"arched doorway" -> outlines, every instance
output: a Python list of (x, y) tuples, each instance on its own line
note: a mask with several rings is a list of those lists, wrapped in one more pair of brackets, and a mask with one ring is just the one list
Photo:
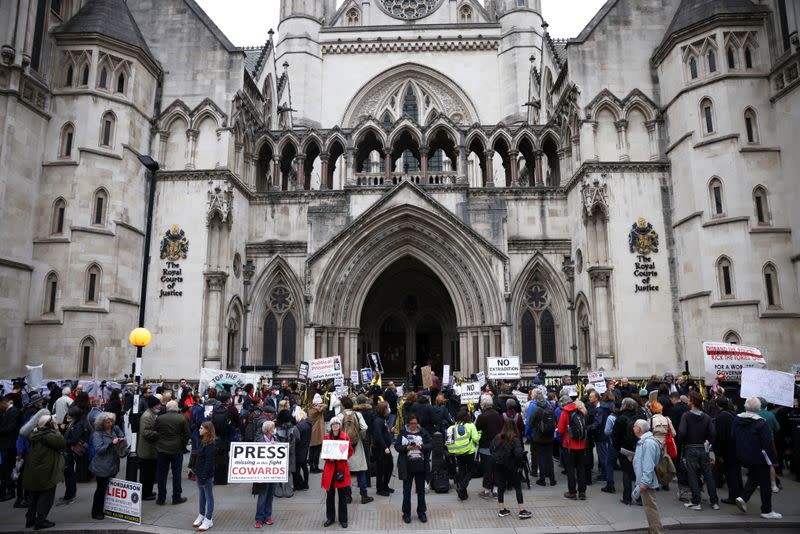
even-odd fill
[(434, 371), (441, 376), (442, 364), (448, 364), (455, 370), (458, 363), (458, 334), (456, 330), (456, 313), (450, 295), (442, 282), (434, 272), (419, 260), (406, 255), (393, 263), (375, 280), (367, 295), (360, 318), (360, 342), (362, 356), (371, 352), (380, 352), (386, 376), (405, 376), (415, 362), (422, 367), (431, 361)]

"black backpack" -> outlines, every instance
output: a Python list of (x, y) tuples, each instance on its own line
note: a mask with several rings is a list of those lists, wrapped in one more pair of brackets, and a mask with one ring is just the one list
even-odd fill
[(247, 442), (255, 442), (260, 435), (263, 424), (267, 419), (266, 415), (261, 410), (252, 411), (248, 416), (248, 421), (244, 433), (244, 440)]
[(432, 438), (432, 450), (431, 461), (432, 465), (431, 472), (431, 488), (437, 493), (447, 493), (450, 487), (449, 482), (449, 477), (446, 460), (444, 454), (445, 447), (443, 434), (440, 432), (435, 432)]
[(569, 414), (568, 433), (571, 440), (580, 441), (585, 440), (587, 436), (586, 417), (581, 411), (576, 409)]
[(544, 436), (553, 437), (556, 427), (554, 409), (548, 405), (546, 408), (539, 407), (539, 419), (537, 427), (536, 427), (540, 435)]
[(227, 406), (223, 405), (219, 405), (213, 409), (211, 419), (211, 421), (214, 427), (216, 435), (223, 440), (227, 440), (230, 432), (231, 418), (230, 413)]

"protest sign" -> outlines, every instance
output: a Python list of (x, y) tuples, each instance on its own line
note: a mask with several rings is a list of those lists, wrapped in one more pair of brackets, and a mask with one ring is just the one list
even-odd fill
[(396, 387), (396, 394), (398, 398), (400, 398), (404, 396), (404, 390), (403, 386), (400, 386)]
[(601, 371), (594, 371), (588, 373), (588, 381), (592, 383), (603, 381), (604, 381), (604, 373)]
[(480, 395), (480, 390), (481, 386), (479, 382), (471, 382), (469, 383), (464, 383), (460, 384), (459, 389), (460, 396), (461, 400), (461, 404), (464, 405), (470, 402), (474, 403), (479, 401)]
[(142, 484), (113, 478), (108, 481), (104, 502), (103, 511), (105, 516), (114, 519), (128, 523), (140, 525), (142, 517), (141, 508), (141, 502)]
[(372, 377), (373, 377), (371, 368), (362, 368), (360, 372), (361, 372), (361, 378), (362, 384), (367, 385), (372, 381)]
[(210, 388), (214, 388), (218, 390), (222, 390), (229, 388), (232, 394), (238, 388), (243, 388), (247, 383), (255, 385), (259, 384), (261, 378), (260, 374), (252, 373), (241, 373), (230, 371), (224, 371), (217, 369), (201, 368), (198, 392), (202, 395)]
[(368, 359), (371, 369), (378, 373), (383, 374), (384, 371), (382, 365), (380, 354), (376, 352), (368, 353)]
[(795, 383), (794, 375), (790, 373), (750, 367), (742, 369), (740, 397), (744, 399), (751, 397), (762, 397), (771, 403), (782, 406), (793, 407)]
[(433, 377), (432, 370), (431, 366), (425, 366), (421, 368), (422, 383), (424, 388), (431, 388), (433, 381)]
[(597, 382), (592, 382), (591, 385), (596, 391), (597, 393), (602, 395), (602, 394), (606, 393), (607, 389), (607, 386), (605, 380)]
[(577, 387), (576, 385), (566, 385), (561, 389), (566, 389), (569, 396), (572, 397), (576, 397), (578, 396)]
[(350, 383), (353, 385), (358, 385), (359, 383), (359, 371), (354, 369), (355, 370), (351, 370), (350, 375)]
[(350, 442), (346, 440), (326, 440), (328, 439), (322, 441), (322, 449), (320, 457), (324, 460), (347, 460), (350, 444)]
[(512, 393), (515, 397), (521, 406), (523, 406), (527, 401), (528, 403), (528, 394), (521, 392), (517, 390), (513, 390)]
[(26, 375), (25, 380), (26, 385), (31, 389), (38, 389), (42, 385), (43, 379), (43, 364), (36, 366), (25, 365), (27, 371)]
[(228, 483), (283, 483), (288, 482), (289, 468), (289, 443), (274, 442), (270, 443), (260, 442), (232, 442), (229, 448)]
[(479, 383), (480, 387), (484, 386), (486, 382), (486, 377), (485, 373), (483, 371), (476, 373), (477, 382)]
[(442, 386), (445, 387), (449, 385), (450, 381), (450, 365), (443, 365), (442, 382)]
[(494, 380), (519, 379), (521, 376), (520, 372), (519, 357), (489, 357), (487, 360), (487, 373), (489, 378)]
[(333, 357), (315, 359), (309, 362), (309, 378), (312, 382), (331, 379), (343, 378), (342, 364), (340, 356), (331, 356)]
[(306, 383), (307, 381), (309, 370), (309, 363), (305, 361), (300, 362), (298, 372), (298, 381), (302, 383)]
[(704, 342), (703, 347), (705, 366), (705, 378), (710, 382), (720, 375), (726, 380), (733, 381), (741, 381), (742, 369), (751, 367), (762, 368), (766, 367), (766, 362), (759, 349), (740, 345), (711, 342)]
[(334, 385), (335, 387), (339, 387), (343, 385), (344, 383), (344, 378), (342, 377), (337, 377), (335, 378), (334, 379)]
[(336, 386), (335, 388), (336, 396), (340, 398), (343, 397), (347, 396), (349, 392), (349, 390), (348, 386), (341, 385), (343, 386)]

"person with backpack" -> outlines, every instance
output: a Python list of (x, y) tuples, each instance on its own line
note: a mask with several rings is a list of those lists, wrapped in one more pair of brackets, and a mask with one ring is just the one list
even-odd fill
[(167, 404), (165, 413), (157, 417), (154, 427), (157, 437), (156, 447), (157, 451), (157, 478), (158, 492), (156, 505), (164, 505), (166, 500), (168, 471), (172, 471), (172, 504), (180, 504), (186, 502), (186, 498), (182, 497), (181, 476), (183, 457), (186, 452), (186, 445), (190, 438), (190, 431), (188, 423), (179, 411), (178, 401), (170, 400)]
[(632, 462), (635, 475), (636, 485), (633, 491), (633, 497), (640, 496), (649, 527), (649, 534), (663, 534), (664, 532), (655, 498), (655, 493), (659, 488), (659, 481), (656, 475), (656, 467), (662, 455), (662, 446), (650, 431), (650, 425), (646, 420), (640, 419), (634, 422), (633, 431), (638, 440)]
[(432, 445), (431, 435), (419, 425), (417, 416), (412, 413), (402, 428), (395, 442), (395, 449), (399, 454), (397, 462), (398, 476), (403, 482), (403, 492), (402, 515), (403, 521), (407, 524), (411, 522), (411, 488), (415, 486), (417, 497), (417, 515), (421, 522), (427, 523), (427, 508), (425, 498), (425, 483), (430, 470), (429, 461)]
[(199, 531), (206, 531), (213, 526), (214, 497), (213, 492), (216, 451), (216, 437), (213, 425), (210, 421), (203, 421), (200, 425), (199, 431), (200, 439), (198, 446), (195, 464), (199, 496), (199, 514), (192, 526)]
[[(363, 436), (368, 428), (366, 423), (362, 415), (353, 409), (354, 404), (351, 398), (344, 396), (340, 400), (343, 409), (340, 415), (342, 426), (342, 430), (348, 435), (350, 442), (354, 449), (353, 454), (348, 461), (350, 472), (356, 475), (361, 496), (361, 504), (367, 504), (375, 499), (367, 495), (367, 462), (364, 447)], [(346, 500), (349, 505), (352, 501), (352, 496), (350, 492)]]
[(375, 411), (376, 415), (370, 430), (372, 438), (372, 456), (375, 460), (376, 464), (376, 483), (377, 495), (389, 497), (395, 491), (388, 486), (393, 469), (393, 460), (391, 449), (393, 438), (388, 426), (387, 420), (390, 408), (388, 403), (384, 401), (378, 403)]
[(527, 410), (530, 414), (526, 435), (530, 438), (538, 465), (538, 479), (535, 483), (540, 486), (545, 486), (548, 478), (551, 486), (556, 486), (556, 481), (554, 472), (553, 453), (553, 442), (555, 438), (556, 424), (555, 411), (553, 407), (545, 398), (542, 390), (536, 390), (533, 394), (533, 398)]
[(94, 520), (104, 520), (104, 502), (107, 489), (110, 479), (116, 476), (120, 467), (120, 458), (119, 449), (125, 447), (125, 439), (124, 434), (115, 423), (115, 415), (110, 412), (104, 412), (97, 417), (94, 431), (91, 438), (92, 444), (90, 451), (90, 469), (96, 478), (96, 489), (94, 494), (91, 515)]
[(315, 393), (312, 398), (312, 402), (308, 409), (308, 416), (310, 417), (312, 425), (312, 431), (309, 449), (309, 455), (310, 473), (317, 474), (322, 472), (319, 465), (322, 444), (325, 434), (325, 414), (327, 410), (327, 405), (323, 402), (323, 398), (319, 393)]
[(448, 452), (456, 459), (456, 471), (455, 482), (459, 501), (468, 499), (467, 489), (473, 474), (475, 465), (475, 457), (481, 437), (481, 433), (477, 429), (467, 408), (462, 408), (456, 416), (456, 422), (446, 430), (446, 443)]
[(86, 454), (91, 433), (85, 414), (81, 408), (74, 403), (70, 407), (67, 414), (67, 426), (64, 432), (66, 447), (64, 456), (65, 462), (64, 478), (65, 484), (65, 494), (56, 505), (61, 506), (69, 504), (76, 500), (77, 487), (76, 468), (78, 460)]
[(294, 493), (294, 474), (296, 470), (296, 449), (300, 436), (290, 412), (288, 409), (282, 409), (278, 414), (274, 436), (276, 441), (282, 443), (287, 443), (289, 446), (289, 477), (287, 482), (277, 484), (275, 488), (275, 497), (286, 498), (292, 497)]
[(156, 477), (158, 452), (156, 446), (158, 435), (155, 429), (156, 418), (161, 406), (160, 400), (154, 396), (149, 396), (147, 400), (147, 409), (141, 414), (137, 446), (138, 463), (140, 471), (140, 480), (142, 484), (142, 501), (156, 500), (156, 495), (152, 492)]
[[(347, 491), (351, 484), (351, 476), (348, 461), (342, 460), (333, 460), (325, 459), (321, 481), (321, 486), (326, 492), (326, 520), (324, 524), (325, 529), (335, 522), (337, 513), (336, 500), (336, 495), (338, 492), (338, 511), (339, 521), (342, 528), (346, 528), (348, 519), (347, 502)], [(330, 421), (330, 431), (323, 440), (348, 441), (348, 459), (353, 456), (354, 448), (349, 442), (349, 436), (342, 430), (342, 422), (340, 416), (335, 416)]]
[[(255, 483), (252, 490), (258, 495), (257, 502), (257, 507), (255, 517), (255, 528), (261, 529), (264, 525), (273, 525), (272, 512), (273, 499), (278, 483)], [(274, 435), (276, 424), (273, 420), (267, 420), (262, 424), (261, 433), (256, 441), (270, 443), (277, 441)]]
[(372, 456), (372, 437), (369, 431), (372, 427), (373, 422), (376, 416), (374, 407), (365, 394), (359, 394), (356, 398), (353, 410), (361, 415), (367, 426), (367, 431), (363, 433), (363, 442), (362, 446), (365, 456), (365, 460), (367, 465), (367, 469), (365, 473), (367, 489), (371, 487), (371, 476), (375, 470), (375, 462)]
[(691, 502), (685, 503), (686, 507), (697, 511), (701, 511), (701, 493), (700, 476), (702, 476), (708, 492), (712, 510), (719, 510), (719, 501), (711, 466), (713, 460), (710, 454), (710, 449), (714, 442), (716, 434), (713, 421), (709, 415), (702, 411), (703, 398), (698, 391), (689, 392), (690, 410), (683, 415), (677, 432), (684, 446), (686, 466), (691, 495)]
[(308, 456), (312, 430), (312, 424), (304, 410), (300, 409), (295, 411), (294, 417), (299, 437), (296, 447), (295, 464), (294, 489), (301, 491), (310, 489), (308, 483), (309, 479)]
[(568, 491), (564, 493), (564, 498), (586, 500), (586, 473), (585, 469), (587, 432), (586, 409), (582, 401), (577, 400), (568, 403), (564, 406), (557, 425), (557, 430), (562, 436), (562, 446), (565, 452), (568, 483)]
[(515, 422), (507, 418), (501, 431), (492, 442), (491, 448), (498, 498), (498, 517), (505, 517), (511, 514), (504, 504), (504, 495), (506, 488), (514, 488), (519, 509), (519, 519), (522, 520), (531, 518), (531, 513), (524, 508), (524, 500), (522, 490), (522, 482), (519, 470), (524, 461), (525, 451)]
[(612, 445), (617, 454), (623, 477), (623, 494), (621, 498), (622, 504), (632, 505), (632, 487), (635, 474), (634, 475), (631, 459), (634, 454), (637, 440), (633, 432), (633, 425), (637, 419), (644, 419), (644, 415), (638, 403), (631, 397), (622, 398), (621, 408), (616, 418), (612, 433)]

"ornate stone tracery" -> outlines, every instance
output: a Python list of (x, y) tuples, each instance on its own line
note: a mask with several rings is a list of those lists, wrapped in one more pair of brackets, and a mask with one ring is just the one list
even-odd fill
[(376, 3), (381, 9), (394, 18), (405, 20), (414, 20), (426, 17), (438, 9), (443, 0), (381, 0)]
[(581, 192), (583, 203), (583, 211), (584, 221), (593, 216), (596, 211), (600, 211), (603, 217), (607, 220), (609, 210), (608, 191), (608, 187), (606, 183), (601, 183), (597, 178), (590, 184), (587, 179), (581, 188)]
[(210, 188), (208, 192), (207, 215), (206, 219), (207, 225), (217, 216), (220, 221), (229, 225), (232, 223), (233, 187), (226, 179), (222, 186), (218, 185), (211, 187), (213, 182), (209, 181)]

